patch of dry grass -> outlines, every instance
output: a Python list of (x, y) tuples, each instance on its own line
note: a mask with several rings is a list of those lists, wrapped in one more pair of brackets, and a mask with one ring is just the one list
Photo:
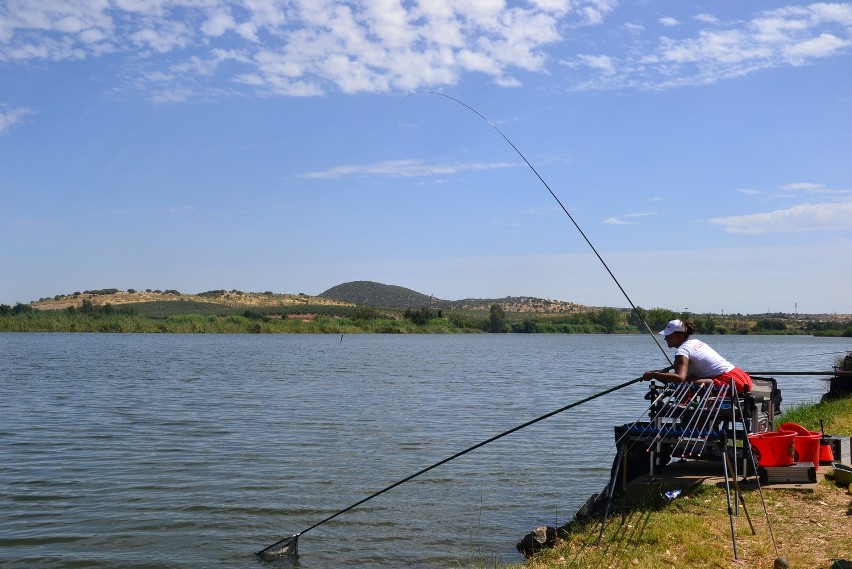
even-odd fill
[[(836, 559), (849, 559), (852, 555), (852, 495), (826, 479), (811, 491), (785, 490), (763, 487), (763, 495), (770, 524), (768, 525), (758, 490), (743, 490), (747, 509), (741, 508), (734, 519), (738, 559), (734, 559), (727, 504), (724, 490), (713, 486), (701, 486), (663, 508), (637, 508), (626, 514), (611, 516), (599, 547), (597, 543), (600, 522), (586, 524), (565, 538), (558, 547), (540, 553), (526, 564), (529, 569), (575, 568), (580, 569), (625, 568), (687, 568), (691, 567), (738, 568), (772, 568), (777, 556), (786, 558), (792, 568), (829, 568)], [(754, 526), (755, 534), (750, 529), (746, 509)], [(777, 555), (770, 534), (770, 525), (778, 551)]]
[(99, 306), (109, 304), (116, 306), (133, 303), (153, 302), (184, 301), (203, 302), (228, 306), (247, 307), (257, 307), (299, 305), (351, 305), (349, 303), (321, 297), (295, 294), (275, 294), (234, 291), (227, 291), (217, 296), (188, 294), (174, 294), (138, 291), (134, 292), (119, 291), (111, 294), (91, 294), (67, 295), (52, 299), (46, 299), (30, 304), (35, 308), (41, 310), (60, 310), (70, 307), (80, 308), (84, 299), (88, 300)]
[[(838, 487), (830, 477), (803, 490), (767, 486), (743, 489), (746, 508), (740, 507), (733, 518), (737, 549), (737, 560), (734, 556), (730, 517), (724, 488), (706, 484), (695, 486), (670, 503), (662, 499), (660, 486), (650, 491), (622, 513), (609, 516), (601, 544), (597, 543), (601, 525), (599, 519), (577, 526), (552, 549), (542, 551), (522, 566), (528, 569), (601, 569), (608, 568), (643, 569), (708, 567), (722, 569), (773, 568), (776, 558), (783, 557), (793, 569), (829, 569), (837, 559), (852, 560), (852, 488)], [(852, 435), (852, 397), (822, 403), (798, 406), (785, 413), (783, 420), (791, 420), (816, 431), (820, 419), (824, 419), (827, 432), (847, 436)]]

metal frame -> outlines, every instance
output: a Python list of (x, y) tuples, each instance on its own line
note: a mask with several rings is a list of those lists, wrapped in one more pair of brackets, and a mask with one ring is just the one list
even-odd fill
[[(626, 491), (630, 452), (638, 446), (649, 454), (649, 474), (653, 479), (655, 467), (662, 467), (673, 457), (701, 460), (720, 460), (724, 479), (734, 559), (738, 558), (734, 517), (742, 506), (753, 536), (756, 532), (739, 487), (740, 462), (743, 476), (748, 477), (749, 466), (759, 485), (756, 461), (747, 440), (748, 434), (768, 431), (774, 429), (774, 417), (780, 406), (781, 398), (774, 378), (753, 378), (753, 390), (737, 395), (733, 379), (730, 386), (657, 385), (652, 381), (646, 399), (653, 402), (648, 410), (649, 420), (615, 428), (617, 452), (606, 493), (606, 500), (598, 542), (602, 539), (617, 482), (620, 477), (622, 490)], [(742, 461), (737, 460), (737, 448), (743, 448)], [(766, 518), (774, 547), (775, 543), (767, 514)], [(737, 438), (747, 442), (741, 447), (737, 446)], [(734, 449), (734, 459), (729, 458), (729, 449)], [(731, 485), (735, 492), (732, 500)], [(675, 454), (680, 448), (680, 455)]]

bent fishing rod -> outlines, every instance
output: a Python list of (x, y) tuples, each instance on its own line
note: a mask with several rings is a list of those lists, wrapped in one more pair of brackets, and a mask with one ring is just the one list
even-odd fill
[(260, 551), (256, 555), (265, 560), (270, 560), (297, 554), (298, 538), (313, 529), (355, 508), (360, 505), (389, 491), (404, 483), (409, 481), (438, 467), (488, 444), (560, 413), (638, 382), (642, 381), (642, 377), (638, 377), (587, 397), (540, 416), (489, 438), (454, 454), (384, 488), (323, 519), (307, 528), (291, 536), (280, 540)]
[[(485, 440), (425, 468), (378, 491), (331, 515), (296, 534), (281, 540), (256, 553), (261, 559), (273, 559), (285, 556), (297, 556), (298, 540), (300, 536), (317, 527), (398, 486), (483, 446), (572, 408), (635, 383), (642, 381), (642, 376), (610, 388), (545, 414)], [(570, 220), (613, 280), (668, 362), (671, 370), (674, 364), (639, 311), (594, 245), (556, 194), (526, 157), (498, 127), (477, 110), (458, 99), (442, 93), (431, 91), (427, 93), (444, 97), (470, 110), (492, 127), (512, 148), (537, 177)]]
[(460, 105), (474, 113), (494, 129), (512, 148), (532, 171), (564, 212), (598, 259), (630, 305), (634, 313), (642, 323), (670, 365), (674, 364), (658, 340), (654, 332), (650, 328), (636, 306), (593, 244), (566, 207), (548, 184), (526, 157), (510, 139), (491, 121), (481, 113), (466, 103), (454, 97), (435, 91), (429, 91), (424, 94), (430, 94), (440, 96), (450, 100)]

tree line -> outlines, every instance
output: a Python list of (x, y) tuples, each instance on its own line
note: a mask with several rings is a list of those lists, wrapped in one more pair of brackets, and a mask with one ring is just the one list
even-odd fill
[[(662, 308), (644, 309), (639, 307), (634, 311), (606, 308), (568, 314), (543, 314), (508, 312), (500, 303), (493, 303), (488, 313), (424, 307), (401, 310), (364, 307), (321, 305), (242, 308), (204, 305), (205, 312), (193, 304), (167, 303), (146, 303), (131, 305), (98, 304), (89, 299), (83, 299), (78, 307), (69, 307), (62, 310), (38, 310), (30, 305), (18, 303), (13, 306), (0, 304), (0, 330), (20, 331), (31, 330), (61, 331), (66, 330), (144, 331), (151, 329), (164, 331), (162, 322), (174, 318), (183, 325), (193, 316), (191, 331), (222, 331), (223, 320), (230, 318), (228, 325), (245, 326), (254, 331), (260, 330), (274, 332), (312, 331), (316, 332), (344, 330), (395, 333), (422, 332), (551, 333), (655, 333), (664, 328), (668, 321), (679, 318), (694, 322), (700, 334), (808, 334), (852, 337), (852, 321), (812, 321), (773, 315), (758, 317), (699, 315)], [(311, 313), (320, 324), (301, 326), (297, 323), (287, 323), (288, 313)], [(175, 311), (152, 310), (149, 305), (174, 307)], [(86, 323), (90, 320), (101, 320), (100, 324)], [(103, 319), (120, 319), (108, 324)]]

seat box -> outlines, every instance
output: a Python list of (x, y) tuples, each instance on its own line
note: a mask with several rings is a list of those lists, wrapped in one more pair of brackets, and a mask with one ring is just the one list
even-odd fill
[(761, 482), (769, 484), (774, 483), (816, 483), (816, 468), (812, 462), (801, 462), (788, 466), (766, 467), (758, 467)]

